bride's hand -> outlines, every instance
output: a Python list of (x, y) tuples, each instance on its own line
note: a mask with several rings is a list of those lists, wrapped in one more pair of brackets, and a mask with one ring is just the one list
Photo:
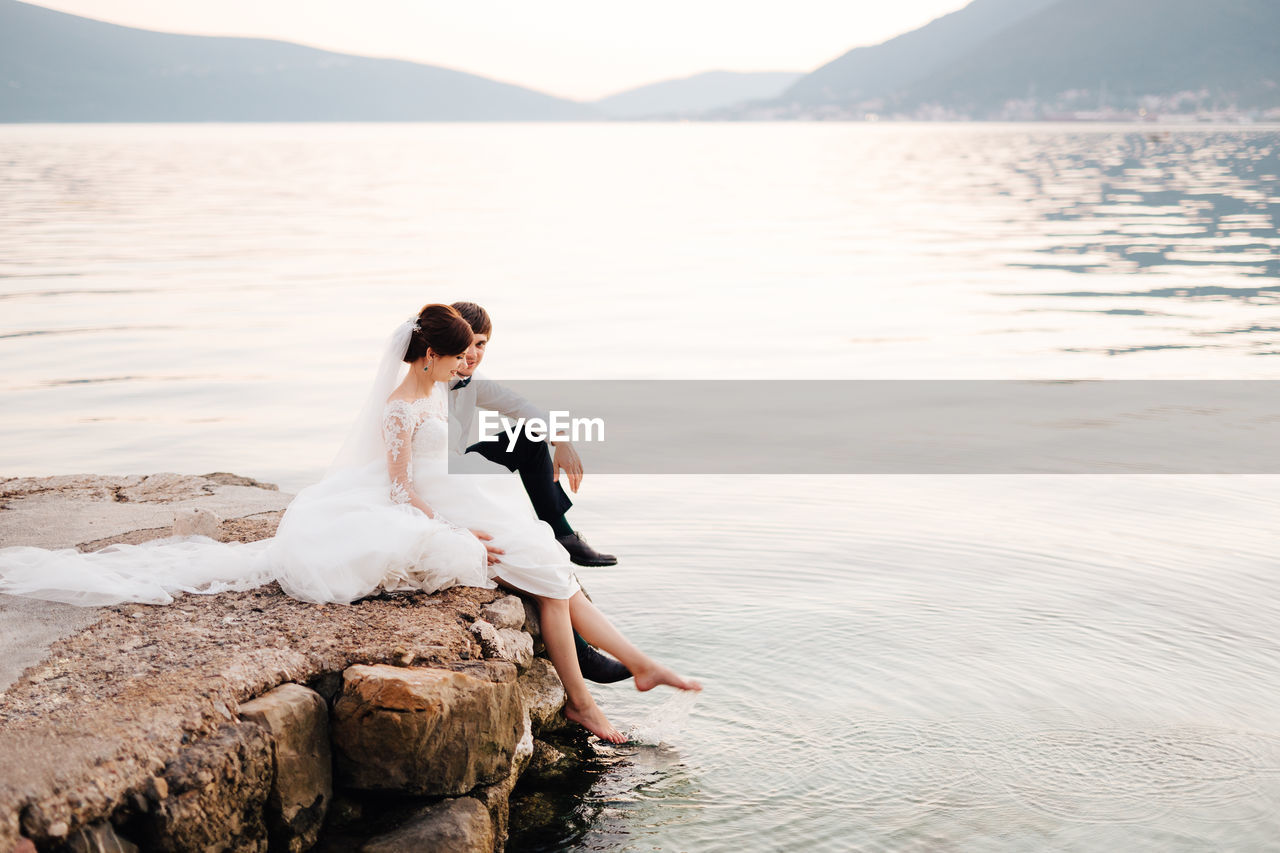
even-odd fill
[(498, 548), (488, 543), (494, 538), (491, 535), (483, 531), (471, 529), (470, 532), (485, 545), (487, 552), (488, 564), (493, 566), (498, 560), (498, 556), (504, 553), (503, 549)]

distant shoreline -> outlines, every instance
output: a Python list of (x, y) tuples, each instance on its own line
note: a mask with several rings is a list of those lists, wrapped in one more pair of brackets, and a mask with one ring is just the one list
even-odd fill
[(1067, 118), (1017, 120), (973, 119), (931, 119), (883, 118), (873, 120), (859, 119), (678, 119), (502, 120), (274, 120), (267, 121), (203, 120), (134, 121), (130, 120), (98, 121), (20, 121), (0, 119), (0, 126), (50, 127), (71, 126), (222, 126), (395, 125), (552, 125), (660, 125), (664, 124), (747, 125), (781, 124), (790, 125), (911, 125), (932, 126), (936, 125), (1027, 126), (1082, 126), (1099, 127), (1114, 126), (1153, 129), (1212, 129), (1225, 128), (1280, 129), (1280, 120), (1256, 121), (1206, 121), (1187, 116), (1158, 120), (1109, 118), (1105, 119)]

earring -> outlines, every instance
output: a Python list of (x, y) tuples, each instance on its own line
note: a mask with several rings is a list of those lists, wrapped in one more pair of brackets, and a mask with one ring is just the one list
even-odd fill
[(433, 365), (434, 359), (429, 357), (426, 366), (424, 366), (424, 372), (429, 372)]

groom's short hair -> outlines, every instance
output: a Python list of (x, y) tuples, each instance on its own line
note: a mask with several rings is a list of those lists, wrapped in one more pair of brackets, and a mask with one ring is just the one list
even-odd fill
[(470, 325), (474, 334), (479, 335), (492, 335), (492, 325), (491, 320), (485, 309), (473, 302), (456, 302), (451, 305)]

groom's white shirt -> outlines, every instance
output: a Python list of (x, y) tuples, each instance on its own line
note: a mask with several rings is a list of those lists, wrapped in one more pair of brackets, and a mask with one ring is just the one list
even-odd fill
[[(475, 375), (470, 383), (463, 388), (450, 390), (450, 449), (457, 454), (465, 454), (467, 447), (479, 440), (477, 409), (491, 410), (513, 419), (526, 418), (540, 418), (545, 422), (549, 421), (550, 414), (499, 383)], [(450, 385), (458, 384), (455, 379)]]

